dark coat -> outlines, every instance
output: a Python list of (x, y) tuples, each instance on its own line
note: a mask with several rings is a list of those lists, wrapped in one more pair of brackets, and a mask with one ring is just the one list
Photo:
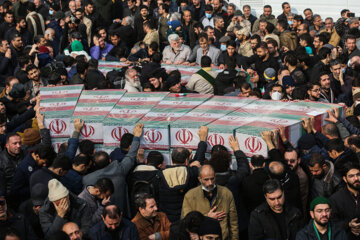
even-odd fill
[[(116, 240), (120, 240), (124, 239), (129, 240), (140, 240), (139, 236), (138, 231), (135, 224), (124, 218), (122, 218), (119, 228), (120, 228), (117, 235)], [(106, 229), (106, 227), (103, 221), (101, 221), (98, 223), (90, 229), (89, 236), (91, 240), (114, 240), (110, 234)]]
[(61, 177), (60, 180), (61, 182), (68, 190), (77, 195), (80, 194), (83, 189), (82, 179), (82, 175), (73, 169), (70, 169), (65, 176)]
[(6, 77), (14, 75), (13, 74), (17, 64), (16, 57), (12, 55), (10, 59), (6, 57), (4, 53), (0, 52), (0, 85), (1, 87), (5, 87), (5, 81)]
[(4, 149), (0, 154), (0, 191), (1, 191), (6, 194), (9, 194), (11, 190), (12, 183), (15, 170), (18, 165), (24, 157), (23, 152), (21, 150), (20, 154), (14, 157), (14, 156), (9, 155), (6, 149)]
[(52, 202), (50, 202), (48, 198), (45, 200), (44, 205), (40, 208), (39, 213), (40, 222), (44, 233), (47, 238), (57, 231), (61, 230), (63, 225), (68, 222), (74, 222), (78, 224), (84, 234), (87, 235), (89, 230), (91, 226), (91, 213), (88, 208), (85, 201), (70, 193), (70, 205), (67, 214), (64, 218), (59, 217), (54, 206)]
[(34, 210), (33, 209), (33, 204), (31, 199), (28, 199), (28, 200), (24, 202), (19, 206), (19, 210), (18, 212), (24, 215), (27, 222), (29, 223), (32, 230), (36, 236), (40, 239), (44, 239), (44, 235), (41, 226), (39, 216), (35, 214)]
[(112, 159), (112, 161), (116, 160), (120, 162), (121, 162), (128, 152), (125, 151), (120, 148), (115, 148), (110, 154), (110, 159)]
[(90, 90), (95, 89), (93, 88), (98, 88), (99, 83), (105, 81), (105, 79), (104, 75), (97, 70), (95, 69), (89, 69), (87, 73), (87, 75), (85, 81), (84, 80), (85, 85), (85, 89)]
[[(281, 233), (279, 227), (275, 224), (276, 220), (268, 204), (265, 202), (259, 206), (251, 213), (249, 227), (249, 240), (261, 240), (266, 239), (281, 240)], [(287, 226), (287, 235), (289, 240), (294, 240), (297, 232), (303, 227), (303, 218), (301, 212), (296, 208), (289, 206), (284, 205), (285, 218)]]
[(47, 168), (45, 167), (43, 167), (32, 174), (30, 178), (30, 190), (35, 184), (40, 183), (45, 184), (43, 185), (48, 186), (48, 183), (50, 180), (55, 178), (59, 180), (59, 176), (54, 173)]
[[(313, 222), (313, 220), (310, 220), (309, 224), (305, 226), (302, 230), (299, 231), (296, 236), (296, 240), (318, 240), (318, 238), (314, 229)], [(334, 225), (331, 221), (330, 223), (331, 229), (331, 240), (346, 240), (348, 239), (346, 234), (344, 230), (335, 224)]]
[(8, 217), (6, 221), (0, 221), (0, 233), (4, 233), (5, 232), (7, 228), (11, 227), (16, 229), (19, 231), (21, 240), (36, 240), (38, 239), (36, 235), (34, 233), (22, 214), (16, 214), (11, 211), (8, 211)]

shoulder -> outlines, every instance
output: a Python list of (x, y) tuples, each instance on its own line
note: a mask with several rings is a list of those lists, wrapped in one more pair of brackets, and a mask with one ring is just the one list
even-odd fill
[(189, 197), (193, 197), (197, 198), (198, 197), (200, 192), (201, 192), (201, 185), (198, 186), (189, 190), (185, 195), (185, 196)]

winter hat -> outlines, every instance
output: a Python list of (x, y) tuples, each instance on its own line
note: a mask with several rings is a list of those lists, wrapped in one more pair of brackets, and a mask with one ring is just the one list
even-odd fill
[(275, 69), (271, 68), (266, 68), (264, 72), (264, 76), (265, 80), (269, 82), (270, 81), (274, 81), (276, 78), (276, 73)]
[(228, 36), (224, 36), (220, 38), (219, 41), (221, 43), (226, 43), (230, 40), (232, 39)]
[(31, 128), (26, 128), (22, 137), (22, 143), (25, 145), (31, 146), (35, 145), (39, 143), (41, 139), (40, 132), (38, 130)]
[(296, 85), (294, 79), (290, 76), (284, 76), (282, 80), (282, 84), (284, 88), (291, 87), (289, 86), (294, 86)]
[(208, 218), (210, 217), (205, 217), (205, 218), (201, 224), (199, 230), (199, 236), (203, 236), (209, 234), (215, 234), (220, 235), (220, 240), (222, 237), (222, 232), (220, 224), (216, 219)]
[(330, 200), (322, 196), (318, 196), (320, 197), (317, 197), (311, 201), (310, 206), (310, 211), (313, 211), (316, 205), (323, 204), (328, 204), (331, 208), (331, 204)]
[(301, 150), (310, 150), (312, 147), (316, 145), (316, 141), (313, 135), (311, 134), (303, 134), (298, 141), (298, 148)]
[(83, 47), (82, 43), (78, 40), (74, 40), (71, 45), (72, 52), (73, 51), (83, 51)]
[(172, 76), (168, 77), (168, 78), (165, 83), (165, 89), (167, 90), (171, 88), (173, 86), (179, 83), (180, 81), (177, 77)]
[(48, 189), (47, 189), (46, 185), (45, 185), (41, 183), (36, 183), (31, 189), (31, 199), (34, 206), (44, 205), (43, 204), (46, 198), (48, 193)]
[(174, 21), (169, 21), (168, 24), (169, 28), (170, 28), (175, 31), (180, 25), (181, 27), (181, 25), (180, 21), (176, 20), (172, 20)]
[(56, 179), (53, 179), (48, 182), (48, 188), (49, 190), (48, 195), (49, 201), (53, 202), (63, 198), (67, 196), (69, 193), (68, 189), (67, 188), (63, 186), (63, 184)]
[(13, 85), (12, 89), (9, 94), (10, 96), (11, 97), (17, 99), (24, 98), (26, 94), (26, 92), (23, 84), (19, 83), (17, 83)]

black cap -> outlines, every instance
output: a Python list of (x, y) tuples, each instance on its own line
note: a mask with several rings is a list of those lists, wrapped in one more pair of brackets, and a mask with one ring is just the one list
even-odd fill
[(199, 236), (202, 236), (210, 234), (216, 234), (220, 236), (220, 240), (222, 237), (222, 232), (221, 227), (219, 221), (216, 220), (208, 217), (205, 217), (204, 221), (201, 223), (199, 231)]
[(44, 202), (47, 197), (48, 193), (48, 187), (45, 185), (41, 183), (36, 183), (31, 189), (31, 199), (34, 206), (44, 205), (43, 204)]

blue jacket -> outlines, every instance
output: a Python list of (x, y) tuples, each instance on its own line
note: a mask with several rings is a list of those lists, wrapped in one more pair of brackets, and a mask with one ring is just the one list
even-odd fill
[(77, 195), (80, 194), (83, 188), (82, 179), (82, 175), (81, 175), (76, 171), (72, 169), (70, 169), (65, 176), (61, 177), (60, 180), (63, 185), (69, 190), (73, 193)]
[(30, 177), (32, 173), (41, 168), (36, 164), (36, 163), (31, 154), (30, 152), (20, 163), (16, 169), (14, 175), (13, 180), (13, 184), (11, 190), (11, 194), (15, 194), (18, 201), (22, 202), (30, 198)]
[[(119, 228), (120, 228), (117, 235), (117, 239), (122, 240), (120, 239), (129, 240), (140, 240), (138, 233), (138, 231), (135, 224), (124, 218), (122, 218), (121, 221)], [(103, 221), (101, 221), (98, 223), (90, 229), (89, 234), (90, 239), (95, 240), (114, 240), (111, 235), (107, 230), (105, 225)]]
[(125, 156), (126, 156), (127, 152), (121, 149), (121, 148), (117, 148), (113, 150), (110, 154), (110, 159), (114, 160), (112, 161), (116, 160), (120, 162), (122, 161)]

